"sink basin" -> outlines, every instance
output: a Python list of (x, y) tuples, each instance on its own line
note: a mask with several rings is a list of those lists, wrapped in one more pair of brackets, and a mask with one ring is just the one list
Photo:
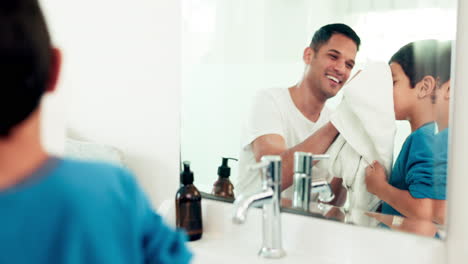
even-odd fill
[[(258, 208), (249, 209), (246, 223), (238, 225), (232, 223), (233, 204), (203, 198), (202, 203), (203, 224), (204, 230), (202, 239), (188, 243), (195, 256), (192, 262), (196, 264), (223, 263), (243, 263), (326, 263), (412, 263), (437, 264), (444, 263), (444, 243), (438, 240), (380, 229), (374, 229), (343, 224), (338, 222), (299, 215), (285, 213), (281, 213), (283, 245), (287, 255), (280, 259), (265, 259), (258, 256), (262, 241), (262, 211)], [(165, 200), (157, 210), (170, 225), (175, 226), (175, 204), (173, 200)]]

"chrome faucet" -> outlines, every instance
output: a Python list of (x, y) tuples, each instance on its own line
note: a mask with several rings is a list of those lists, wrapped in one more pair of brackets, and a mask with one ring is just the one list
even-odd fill
[(334, 195), (329, 183), (324, 179), (314, 179), (312, 171), (314, 161), (319, 160), (328, 159), (330, 155), (313, 155), (312, 153), (302, 152), (295, 152), (294, 157), (294, 186), (293, 207), (308, 211), (309, 209), (310, 197), (311, 193), (319, 193), (318, 199), (322, 202), (329, 202), (334, 199)]
[(237, 224), (241, 224), (245, 222), (248, 209), (252, 206), (258, 205), (263, 207), (262, 213), (263, 215), (263, 242), (259, 255), (266, 258), (280, 258), (286, 255), (282, 247), (280, 208), (281, 184), (281, 160), (280, 156), (271, 155), (269, 156), (263, 156), (260, 163), (255, 165), (250, 169), (262, 169), (262, 190), (256, 193), (249, 195), (241, 195), (235, 200), (233, 222)]

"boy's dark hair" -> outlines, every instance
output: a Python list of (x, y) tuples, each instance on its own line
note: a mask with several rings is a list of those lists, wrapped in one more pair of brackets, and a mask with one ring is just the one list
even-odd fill
[(426, 40), (421, 40), (409, 43), (402, 47), (393, 55), (389, 61), (389, 63), (398, 63), (402, 68), (404, 72), (408, 77), (410, 81), (411, 87), (413, 87), (427, 75), (433, 76), (440, 84), (444, 83), (450, 79), (451, 55), (451, 41), (441, 41), (433, 39), (428, 39)]
[(444, 41), (443, 43), (442, 41), (442, 46), (439, 53), (438, 65), (438, 69), (440, 81), (441, 84), (445, 83), (446, 81), (450, 80), (451, 76), (451, 57), (452, 45), (452, 41)]
[(8, 136), (12, 128), (20, 123), (28, 117), (38, 106), (48, 83), (52, 52), (49, 33), (47, 29), (46, 23), (37, 0), (6, 0), (0, 2), (0, 137), (4, 137)]
[(331, 37), (335, 34), (341, 34), (349, 38), (354, 41), (357, 47), (357, 50), (359, 50), (360, 42), (361, 42), (359, 37), (354, 30), (350, 27), (344, 24), (338, 23), (333, 24), (329, 24), (322, 27), (315, 32), (309, 46), (311, 48), (316, 52), (319, 50), (322, 45), (328, 42)]

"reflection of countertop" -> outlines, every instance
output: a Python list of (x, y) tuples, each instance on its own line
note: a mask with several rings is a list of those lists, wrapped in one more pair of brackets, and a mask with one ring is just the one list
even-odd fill
[[(445, 238), (445, 226), (437, 225), (431, 222), (411, 219), (378, 213), (372, 213), (359, 210), (344, 211), (343, 207), (339, 207), (321, 203), (311, 202), (309, 206), (309, 211), (305, 211), (301, 209), (293, 208), (290, 200), (286, 198), (281, 198), (281, 212), (330, 220), (358, 226), (376, 228), (383, 228), (379, 224), (383, 223), (391, 229), (398, 231), (410, 233), (425, 236), (434, 237), (437, 232), (441, 238)], [(234, 203), (233, 199), (226, 198), (207, 193), (201, 192), (203, 198), (228, 203)], [(400, 223), (397, 225), (394, 219), (401, 219)]]
[[(313, 212), (313, 211), (306, 212), (306, 211), (296, 209), (291, 207), (290, 204), (291, 204), (290, 200), (286, 198), (282, 198), (281, 201), (281, 206), (280, 211), (283, 212), (291, 213), (306, 216), (317, 217), (317, 218), (334, 220), (336, 219), (326, 217), (322, 215), (322, 213), (318, 211)], [(233, 203), (234, 201), (233, 199), (217, 196), (209, 193), (201, 192), (200, 192), (203, 198), (217, 201), (229, 203)]]

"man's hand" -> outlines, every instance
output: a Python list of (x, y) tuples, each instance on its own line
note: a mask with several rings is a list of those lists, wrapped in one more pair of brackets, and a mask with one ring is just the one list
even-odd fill
[(324, 154), (326, 151), (333, 142), (339, 133), (330, 121), (313, 134), (297, 145), (288, 149), (284, 137), (278, 134), (268, 134), (259, 137), (252, 142), (252, 147), (256, 160), (259, 161), (263, 155), (281, 155), (282, 163), (282, 189), (284, 190), (293, 184), (294, 153), (298, 151), (309, 152), (316, 154)]
[(388, 184), (385, 172), (385, 170), (381, 164), (377, 161), (374, 161), (373, 163), (366, 168), (366, 174), (365, 181), (367, 188), (368, 191), (373, 194), (379, 196), (378, 193), (379, 194), (386, 188)]

